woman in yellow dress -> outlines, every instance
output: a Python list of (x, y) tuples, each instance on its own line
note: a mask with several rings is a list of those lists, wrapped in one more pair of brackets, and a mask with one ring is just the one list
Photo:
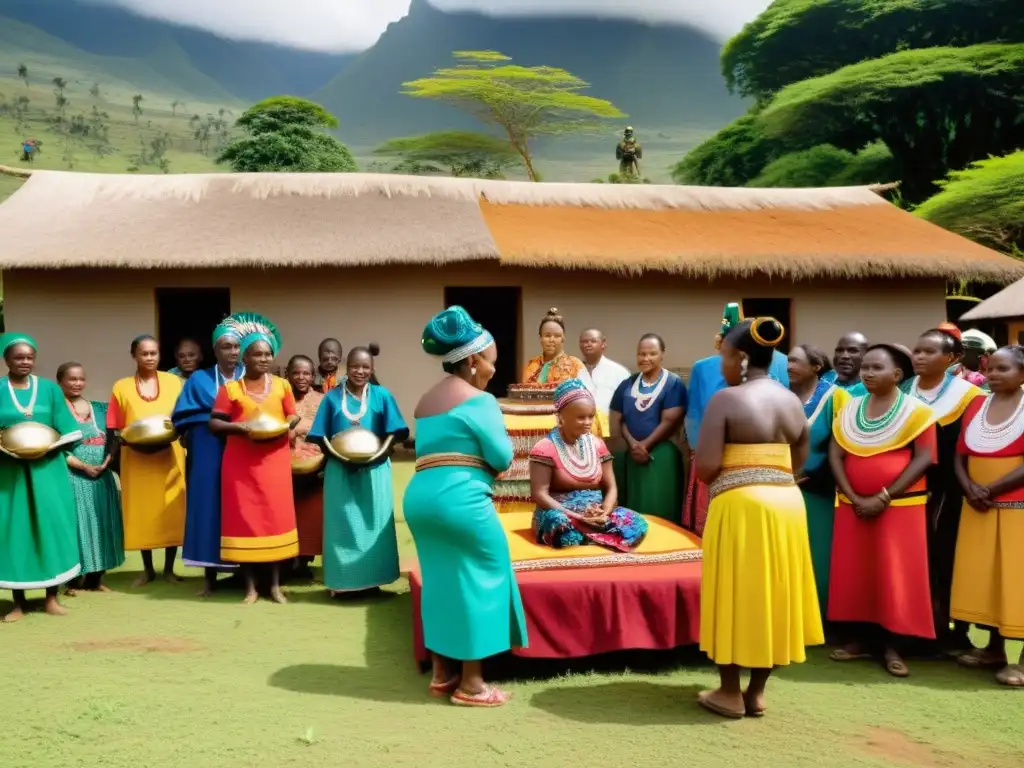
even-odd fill
[[(125, 551), (142, 551), (144, 571), (132, 586), (143, 586), (156, 578), (152, 555), (154, 549), (165, 548), (164, 579), (175, 583), (182, 580), (174, 574), (174, 564), (178, 549), (183, 543), (185, 518), (185, 459), (183, 447), (176, 441), (169, 446), (153, 450), (125, 446), (120, 455)], [(155, 415), (170, 418), (182, 389), (182, 378), (157, 370), (160, 360), (159, 345), (154, 337), (145, 334), (132, 341), (131, 354), (137, 365), (136, 374), (115, 382), (107, 411), (106, 429), (119, 432), (140, 419)], [(116, 441), (108, 439), (108, 444), (117, 445)]]
[(577, 378), (584, 382), (588, 389), (593, 392), (594, 388), (590, 374), (583, 362), (577, 358), (567, 354), (564, 349), (565, 338), (566, 334), (564, 320), (556, 308), (551, 308), (541, 322), (539, 332), (542, 354), (528, 361), (524, 369), (522, 383), (550, 384), (554, 385)]
[[(795, 481), (809, 453), (808, 425), (800, 399), (768, 376), (774, 350), (785, 334), (782, 325), (773, 318), (759, 318), (738, 323), (725, 337), (720, 349), (722, 373), (729, 386), (713, 395), (702, 418), (694, 469), (709, 487), (710, 507), (703, 538), (704, 554), (701, 600), (700, 646), (719, 668), (720, 688), (699, 694), (698, 704), (713, 712), (730, 718), (759, 717), (765, 713), (764, 690), (772, 668), (806, 660), (805, 646), (822, 644), (824, 640), (811, 556), (803, 497)], [(750, 669), (750, 683), (744, 692), (741, 682), (741, 668)]]
[(992, 394), (984, 399), (975, 399), (965, 412), (954, 468), (965, 494), (956, 548), (951, 601), (951, 618), (989, 628), (990, 638), (987, 648), (972, 651), (959, 661), (965, 666), (999, 670), (996, 677), (999, 683), (1016, 688), (1024, 688), (1024, 651), (1016, 664), (1007, 664), (1005, 638), (1024, 639), (1024, 511), (1024, 347), (1016, 346), (1001, 348), (988, 359), (987, 382)]

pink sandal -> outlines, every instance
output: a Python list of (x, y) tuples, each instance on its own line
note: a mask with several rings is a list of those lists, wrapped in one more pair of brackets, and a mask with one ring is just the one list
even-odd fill
[(441, 683), (431, 682), (429, 686), (429, 692), (432, 697), (437, 698), (445, 698), (450, 697), (457, 689), (462, 680), (458, 675), (445, 682)]
[(492, 708), (499, 707), (507, 703), (511, 699), (511, 694), (502, 691), (495, 687), (488, 686), (479, 694), (470, 694), (457, 689), (450, 698), (451, 703), (458, 706)]

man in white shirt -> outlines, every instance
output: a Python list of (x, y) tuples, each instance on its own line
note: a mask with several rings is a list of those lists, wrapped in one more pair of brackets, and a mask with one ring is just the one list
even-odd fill
[(613, 395), (620, 383), (630, 377), (631, 373), (627, 368), (605, 356), (607, 344), (606, 338), (600, 330), (592, 328), (583, 331), (580, 336), (579, 345), (582, 359), (591, 377), (596, 404), (600, 413), (607, 415)]

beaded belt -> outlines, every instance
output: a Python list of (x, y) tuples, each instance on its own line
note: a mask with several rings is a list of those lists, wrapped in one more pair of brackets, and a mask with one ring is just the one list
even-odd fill
[(796, 485), (792, 472), (772, 467), (743, 467), (723, 470), (715, 480), (709, 485), (709, 500), (724, 492), (741, 487), (763, 485)]
[(415, 471), (418, 472), (437, 467), (449, 467), (453, 466), (483, 469), (493, 474), (494, 470), (490, 466), (482, 457), (453, 452), (431, 454), (418, 458), (415, 463)]

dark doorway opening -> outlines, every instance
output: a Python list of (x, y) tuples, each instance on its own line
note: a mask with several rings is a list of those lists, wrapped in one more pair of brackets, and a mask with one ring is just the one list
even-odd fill
[(445, 287), (445, 307), (459, 305), (466, 309), (469, 314), (494, 336), (499, 352), (495, 374), (488, 385), (487, 391), (497, 397), (506, 397), (508, 385), (517, 383), (519, 376), (519, 339), (521, 292), (520, 287)]
[(159, 341), (161, 357), (160, 369), (166, 371), (176, 366), (175, 353), (178, 343), (185, 338), (193, 338), (203, 351), (203, 368), (213, 364), (212, 334), (215, 327), (231, 313), (230, 289), (226, 288), (158, 288), (156, 292), (157, 320), (157, 336)]
[(782, 323), (785, 329), (785, 336), (776, 349), (783, 354), (788, 354), (791, 348), (794, 335), (794, 330), (792, 326), (792, 300), (787, 298), (759, 299), (742, 299), (742, 309), (744, 318), (752, 319), (756, 317), (773, 317)]

